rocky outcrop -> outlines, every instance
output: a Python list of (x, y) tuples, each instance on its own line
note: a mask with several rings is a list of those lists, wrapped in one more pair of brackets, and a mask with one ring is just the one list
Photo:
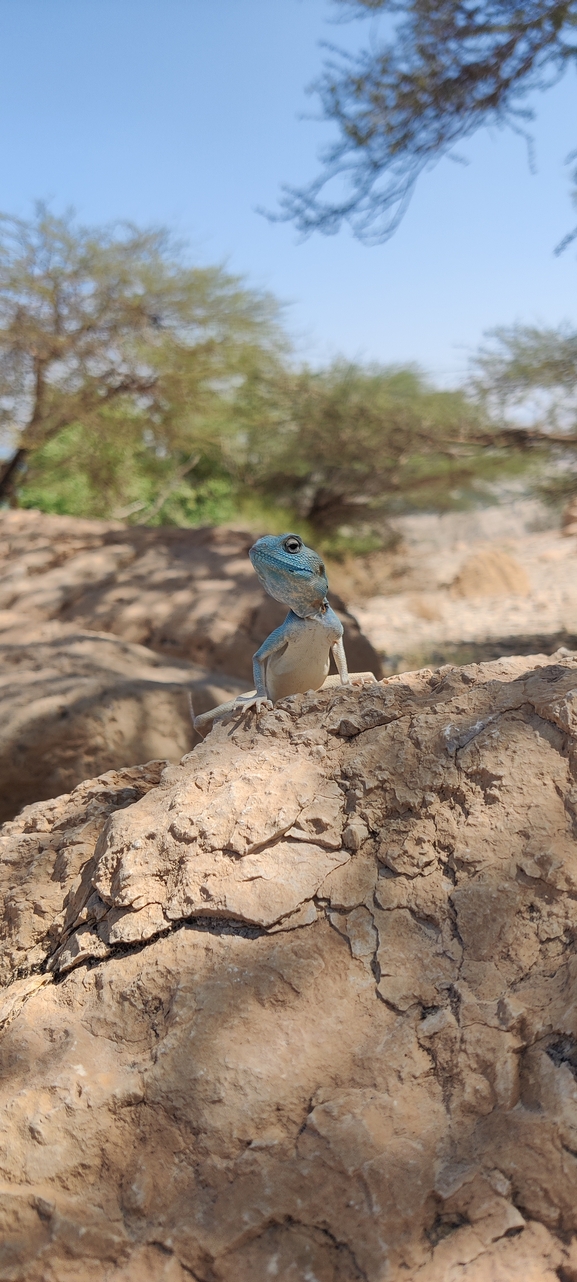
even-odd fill
[(222, 724), (177, 766), (158, 763), (94, 780), (62, 798), (30, 807), (1, 831), (5, 971), (2, 998), (1, 1277), (14, 1282), (157, 1282), (268, 1282), (269, 1278), (339, 1282), (551, 1282), (577, 1279), (577, 933), (577, 657), (566, 653), (404, 675), (373, 687), (294, 696), (260, 717)]
[[(263, 593), (246, 554), (254, 536), (238, 530), (128, 529), (119, 523), (47, 515), (32, 511), (0, 511), (0, 822), (13, 816), (23, 805), (67, 791), (89, 776), (159, 756), (176, 761), (199, 739), (192, 731), (187, 694), (191, 691), (197, 715), (252, 687), (252, 655), (286, 615), (286, 609)], [(380, 659), (339, 600), (350, 668), (381, 673)]]
[[(226, 527), (197, 529), (126, 527), (118, 523), (47, 515), (34, 511), (0, 511), (0, 625), (18, 622), (14, 614), (39, 621), (55, 619), (86, 629), (108, 632), (156, 651), (168, 662), (181, 657), (214, 672), (228, 674), (252, 686), (252, 656), (269, 633), (283, 621), (287, 609), (264, 594), (246, 555), (255, 535)], [(345, 627), (345, 646), (351, 670), (382, 674), (380, 659), (338, 597), (330, 599)]]
[(212, 674), (197, 666), (175, 658), (170, 664), (148, 649), (105, 633), (94, 632), (58, 622), (36, 623), (25, 617), (0, 631), (0, 822), (15, 815), (23, 805), (68, 791), (81, 781), (102, 772), (158, 757), (177, 761), (197, 740), (191, 724), (188, 696), (191, 692), (196, 712), (206, 711), (245, 688), (238, 679)]

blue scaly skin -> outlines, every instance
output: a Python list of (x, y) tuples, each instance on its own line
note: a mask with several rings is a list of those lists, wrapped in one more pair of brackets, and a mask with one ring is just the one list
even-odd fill
[[(332, 651), (342, 685), (351, 685), (343, 643), (343, 626), (327, 601), (328, 582), (324, 565), (318, 554), (304, 544), (298, 535), (289, 533), (278, 536), (267, 535), (259, 539), (249, 551), (249, 556), (261, 584), (274, 599), (290, 607), (284, 622), (270, 634), (253, 658), (254, 690), (193, 719), (195, 729), (199, 730), (216, 718), (231, 712), (255, 709), (257, 713), (290, 695), (320, 688), (328, 675)], [(373, 674), (354, 674), (356, 680), (375, 679)]]
[(261, 584), (274, 599), (289, 606), (294, 613), (303, 618), (316, 611), (325, 603), (328, 591), (328, 581), (324, 564), (318, 554), (303, 543), (299, 536), (291, 533), (278, 536), (267, 535), (259, 539), (249, 551), (249, 557)]

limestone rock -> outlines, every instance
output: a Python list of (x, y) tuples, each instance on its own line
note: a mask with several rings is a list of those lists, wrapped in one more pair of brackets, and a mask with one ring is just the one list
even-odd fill
[[(157, 786), (167, 761), (153, 761), (145, 765), (108, 773), (80, 785), (70, 794), (27, 806), (18, 817), (0, 827), (0, 898), (3, 948), (0, 969), (2, 991), (8, 1002), (12, 981), (19, 976), (30, 976), (42, 968), (60, 940), (67, 908), (78, 916), (93, 869), (94, 848), (105, 822), (116, 811), (131, 805)], [(0, 1019), (5, 1019), (4, 1008), (0, 999)]]
[[(169, 661), (182, 657), (213, 672), (226, 673), (252, 686), (252, 656), (269, 632), (282, 622), (287, 610), (263, 593), (246, 553), (256, 537), (244, 530), (225, 528), (198, 529), (125, 527), (119, 523), (47, 515), (34, 511), (4, 511), (0, 513), (0, 610), (40, 620), (56, 619), (82, 628), (107, 632), (151, 648)], [(331, 603), (344, 624), (347, 655), (351, 671), (373, 671), (378, 678), (383, 673), (378, 655), (340, 599), (331, 594)]]
[(2, 830), (4, 989), (1, 995), (0, 1280), (20, 1282), (267, 1282), (270, 1278), (343, 1282), (563, 1282), (577, 1277), (577, 976), (575, 899), (577, 894), (577, 657), (566, 653), (400, 675), (381, 685), (292, 697), (260, 717), (222, 723), (177, 766), (158, 763), (92, 780), (69, 795), (31, 807)]

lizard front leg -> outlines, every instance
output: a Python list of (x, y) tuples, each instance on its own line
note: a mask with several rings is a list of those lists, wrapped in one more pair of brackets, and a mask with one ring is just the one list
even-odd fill
[(266, 672), (265, 665), (258, 657), (264, 648), (266, 641), (261, 649), (253, 658), (253, 673), (255, 688), (255, 692), (251, 692), (247, 695), (239, 695), (234, 705), (234, 711), (241, 710), (245, 712), (252, 709), (258, 714), (264, 709), (272, 709), (273, 703), (268, 694), (266, 683)]
[[(256, 695), (250, 700), (249, 706), (253, 706), (258, 715), (262, 709), (272, 709), (274, 703), (269, 696), (266, 680), (266, 662), (263, 663), (259, 657), (261, 650), (253, 658), (253, 677), (256, 691)], [(264, 649), (264, 645), (260, 649)]]
[(205, 713), (195, 716), (190, 694), (189, 701), (194, 729), (199, 732), (216, 720), (228, 715), (240, 712), (244, 713), (254, 708), (258, 714), (264, 708), (269, 709), (273, 707), (272, 701), (265, 695), (259, 695), (257, 691), (249, 691)]
[(263, 709), (272, 709), (273, 703), (270, 697), (266, 681), (266, 669), (267, 659), (278, 647), (274, 632), (263, 644), (253, 657), (253, 674), (255, 689), (255, 694), (244, 703), (245, 711), (253, 707), (258, 715)]
[(349, 674), (347, 662), (342, 637), (330, 647), (331, 648), (342, 685), (362, 685), (366, 683), (377, 683), (377, 680), (373, 673), (366, 672)]
[(244, 714), (253, 708), (258, 715), (263, 709), (271, 709), (273, 705), (268, 693), (266, 682), (266, 661), (269, 655), (279, 649), (278, 640), (273, 632), (253, 658), (253, 670), (255, 685), (255, 690), (244, 693), (232, 700), (198, 716), (195, 716), (190, 695), (189, 700), (194, 728), (199, 732), (216, 720), (228, 715), (240, 712)]
[(332, 652), (337, 668), (342, 685), (350, 685), (351, 683), (343, 641), (341, 636), (331, 647)]
[(257, 714), (264, 709), (272, 709), (273, 703), (269, 696), (266, 681), (266, 655), (263, 663), (262, 658), (262, 653), (267, 645), (266, 641), (253, 658), (253, 673), (255, 690), (238, 696), (232, 706), (232, 710), (245, 712), (254, 708)]
[(195, 715), (192, 701), (192, 697), (189, 692), (189, 703), (192, 721), (195, 731), (200, 732), (217, 720), (233, 713), (247, 709), (255, 705), (255, 691), (248, 691), (223, 704), (197, 716)]

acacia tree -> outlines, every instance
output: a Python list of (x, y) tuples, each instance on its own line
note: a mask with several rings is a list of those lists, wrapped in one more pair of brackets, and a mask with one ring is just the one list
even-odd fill
[[(296, 370), (287, 359), (275, 303), (217, 268), (190, 268), (162, 231), (84, 229), (41, 208), (30, 224), (5, 217), (0, 222), (0, 424), (18, 445), (4, 472), (3, 493), (9, 499), (76, 514), (184, 522), (222, 518), (223, 506), (242, 510), (245, 500), (278, 504), (307, 521), (320, 538), (334, 540), (347, 522), (358, 532), (378, 530), (387, 512), (405, 508), (450, 506), (507, 464), (507, 445), (491, 452), (476, 442), (488, 425), (471, 400), (459, 392), (437, 392), (415, 369), (369, 369), (339, 361), (324, 371)], [(18, 471), (26, 460), (30, 466), (23, 486)]]
[(14, 498), (19, 474), (29, 455), (75, 423), (95, 433), (111, 431), (146, 431), (158, 449), (175, 453), (176, 466), (183, 467), (182, 452), (206, 447), (215, 410), (221, 419), (226, 390), (240, 377), (256, 351), (261, 357), (279, 344), (275, 305), (269, 297), (244, 288), (241, 281), (217, 268), (192, 268), (164, 230), (141, 230), (128, 224), (107, 229), (77, 227), (71, 215), (57, 217), (41, 204), (31, 222), (0, 215), (0, 430), (17, 444), (0, 480), (0, 498)]
[(262, 387), (255, 392), (248, 380), (236, 405), (239, 424), (244, 421), (246, 442), (237, 469), (243, 490), (268, 497), (296, 511), (334, 551), (344, 527), (351, 527), (346, 539), (348, 547), (364, 543), (374, 544), (386, 533), (388, 516), (395, 512), (420, 509), (441, 510), (470, 501), (509, 467), (518, 468), (519, 462), (506, 444), (491, 451), (485, 448), (486, 418), (476, 403), (461, 391), (436, 390), (416, 367), (366, 367), (338, 360), (326, 370), (282, 371), (268, 393)]
[(523, 99), (531, 90), (548, 88), (577, 57), (577, 0), (434, 0), (333, 0), (353, 17), (383, 15), (387, 33), (383, 39), (375, 35), (367, 47), (353, 56), (334, 48), (316, 85), (324, 119), (337, 125), (339, 138), (323, 152), (320, 176), (303, 189), (285, 188), (282, 217), (292, 220), (304, 234), (316, 229), (333, 234), (347, 221), (357, 236), (368, 244), (385, 241), (395, 230), (406, 209), (418, 177), (429, 166), (484, 125), (510, 126), (524, 131), (532, 113), (523, 108)]
[(484, 397), (491, 397), (502, 410), (524, 403), (535, 392), (549, 393), (546, 405), (538, 416), (535, 425), (537, 430), (554, 432), (560, 428), (559, 417), (563, 413), (564, 425), (564, 437), (577, 437), (577, 404), (574, 399), (577, 388), (577, 332), (568, 326), (546, 329), (518, 324), (510, 327), (498, 327), (487, 334), (490, 341), (479, 352), (474, 363), (474, 391)]
[(539, 464), (536, 488), (544, 497), (557, 501), (577, 495), (577, 332), (568, 326), (543, 329), (532, 326), (516, 325), (494, 329), (474, 361), (471, 391), (479, 404), (484, 404), (493, 423), (490, 439), (524, 454)]

